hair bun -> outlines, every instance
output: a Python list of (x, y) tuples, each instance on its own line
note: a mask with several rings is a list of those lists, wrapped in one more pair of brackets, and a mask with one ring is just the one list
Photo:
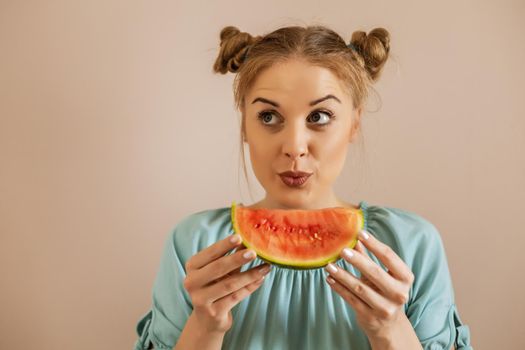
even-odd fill
[(213, 67), (213, 71), (225, 74), (228, 72), (237, 72), (244, 61), (246, 55), (248, 50), (255, 39), (250, 33), (240, 31), (236, 26), (227, 26), (222, 29), (220, 33), (220, 51)]
[(234, 26), (227, 26), (222, 29), (220, 33), (220, 37), (221, 43), (240, 33), (242, 32), (236, 27)]
[(390, 48), (390, 34), (385, 28), (375, 28), (367, 34), (365, 31), (357, 31), (352, 34), (351, 44), (356, 48), (362, 59), (358, 59), (364, 68), (366, 69), (373, 81), (375, 81), (379, 78), (382, 68), (388, 59)]

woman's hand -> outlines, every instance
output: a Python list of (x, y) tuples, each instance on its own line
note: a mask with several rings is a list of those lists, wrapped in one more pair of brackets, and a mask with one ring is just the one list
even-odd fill
[[(351, 273), (333, 264), (328, 264), (326, 269), (329, 274), (327, 281), (338, 294), (354, 308), (358, 322), (369, 338), (385, 334), (407, 320), (403, 320), (404, 314), (403, 305), (408, 301), (410, 288), (414, 280), (414, 276), (411, 270), (391, 248), (367, 233), (362, 231), (359, 236), (359, 240), (354, 249), (348, 249), (349, 253), (354, 253), (352, 257), (342, 251), (341, 256), (359, 270), (362, 278), (358, 278)], [(384, 270), (369, 257), (364, 250), (363, 245), (377, 257), (389, 271)]]
[[(224, 333), (231, 328), (233, 322), (230, 310), (243, 299), (252, 293), (262, 284), (264, 277), (269, 271), (270, 265), (262, 264), (241, 273), (241, 266), (253, 260), (256, 256), (254, 252), (240, 245), (240, 236), (232, 235), (207, 247), (191, 257), (185, 265), (187, 275), (184, 281), (184, 286), (191, 298), (193, 305), (193, 313), (200, 325), (205, 328), (207, 332), (216, 333)], [(225, 256), (226, 252), (236, 249), (233, 254)]]

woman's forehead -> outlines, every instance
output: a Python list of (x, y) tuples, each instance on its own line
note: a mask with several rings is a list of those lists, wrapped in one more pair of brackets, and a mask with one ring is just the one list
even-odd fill
[(339, 88), (339, 80), (336, 75), (332, 73), (329, 69), (323, 67), (311, 65), (296, 61), (277, 64), (262, 71), (254, 82), (253, 89), (262, 89), (285, 90), (289, 88), (296, 88), (300, 86), (331, 88)]
[(329, 69), (294, 61), (293, 62), (277, 64), (262, 71), (255, 81), (247, 95), (249, 104), (260, 97), (278, 102), (281, 99), (283, 104), (287, 100), (310, 102), (328, 95), (334, 95), (337, 99), (326, 99), (326, 101), (332, 101), (336, 103), (338, 99), (341, 103), (345, 97), (341, 82)]

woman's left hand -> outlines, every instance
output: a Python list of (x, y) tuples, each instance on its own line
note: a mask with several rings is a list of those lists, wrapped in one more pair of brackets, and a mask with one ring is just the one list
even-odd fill
[[(358, 278), (351, 273), (333, 264), (327, 264), (326, 271), (330, 274), (326, 280), (334, 290), (347, 302), (351, 305), (356, 312), (357, 321), (368, 336), (378, 336), (394, 329), (398, 322), (403, 322), (402, 317), (406, 317), (402, 306), (408, 301), (409, 291), (414, 280), (414, 276), (411, 270), (391, 248), (378, 240), (373, 236), (365, 232), (364, 236), (360, 233), (358, 241), (354, 249), (347, 249), (350, 253), (354, 253), (352, 257), (345, 254), (346, 249), (341, 252), (341, 256), (360, 271), (362, 278)], [(372, 260), (364, 250), (363, 245), (377, 257), (389, 271), (386, 271)]]

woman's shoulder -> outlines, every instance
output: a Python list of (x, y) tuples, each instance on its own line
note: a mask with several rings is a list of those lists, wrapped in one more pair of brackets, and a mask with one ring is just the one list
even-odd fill
[(197, 252), (228, 236), (232, 231), (230, 207), (217, 207), (215, 208), (207, 209), (194, 212), (184, 215), (181, 219), (176, 222), (168, 236), (169, 243), (176, 249), (181, 258), (188, 258)]
[(201, 231), (207, 229), (218, 229), (223, 228), (227, 224), (231, 224), (230, 207), (218, 207), (197, 211), (184, 216), (174, 225), (174, 230), (185, 231)]
[(397, 252), (405, 256), (412, 255), (426, 247), (443, 248), (442, 238), (436, 226), (428, 218), (421, 214), (411, 210), (396, 207), (381, 205), (369, 205), (366, 210), (367, 214), (367, 219), (366, 228), (379, 239), (391, 247)]

